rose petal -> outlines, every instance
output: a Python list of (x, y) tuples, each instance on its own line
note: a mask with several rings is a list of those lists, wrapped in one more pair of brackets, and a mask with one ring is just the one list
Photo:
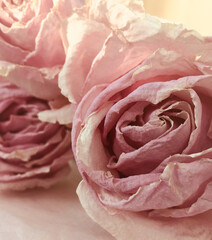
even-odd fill
[[(57, 75), (59, 71), (60, 70), (56, 67), (53, 69), (37, 69), (33, 67), (18, 65), (10, 64), (12, 63), (1, 62), (0, 72), (0, 76), (1, 76), (5, 79), (6, 79), (20, 87), (24, 89), (30, 94), (34, 96), (42, 99), (49, 100), (54, 99), (60, 96), (60, 91), (57, 85)], [(40, 89), (44, 89), (44, 86), (48, 88), (48, 91), (43, 91)]]
[[(89, 70), (92, 63), (91, 59), (96, 56), (98, 52), (101, 48), (105, 39), (108, 35), (109, 31), (103, 24), (90, 20), (86, 21), (83, 17), (78, 17), (74, 15), (70, 20), (68, 27), (67, 33), (69, 46), (67, 53), (67, 58), (62, 70), (59, 76), (59, 85), (64, 96), (66, 96), (69, 100), (69, 101), (74, 103), (80, 100), (80, 96), (82, 91), (84, 80)], [(89, 47), (85, 47), (88, 43)], [(80, 58), (77, 56), (80, 54)], [(95, 42), (95, 45), (92, 44)]]
[[(105, 83), (109, 81), (113, 81), (124, 74), (125, 74), (143, 61), (159, 48), (164, 48), (167, 50), (173, 50), (191, 60), (193, 60), (194, 56), (201, 55), (201, 60), (199, 61), (206, 63), (211, 61), (211, 57), (206, 53), (210, 51), (211, 43), (205, 43), (203, 38), (196, 33), (185, 29), (182, 25), (164, 22), (163, 22), (156, 18), (151, 17), (147, 14), (143, 14), (138, 23), (146, 26), (139, 28), (135, 27), (132, 31), (130, 28), (126, 30), (126, 33), (123, 33), (121, 29), (117, 34), (113, 34), (106, 40), (102, 49), (94, 60), (91, 68), (86, 80), (86, 91), (99, 82), (101, 78), (101, 83)], [(118, 37), (122, 34), (129, 34), (129, 36), (125, 38)], [(138, 32), (138, 28), (142, 31), (146, 31), (148, 33)], [(133, 43), (129, 38), (136, 39)], [(106, 70), (110, 68), (110, 72)], [(102, 72), (104, 72), (104, 76), (102, 76)], [(167, 27), (170, 30), (166, 31)]]
[[(35, 50), (32, 52), (25, 58), (24, 63), (27, 65), (31, 65), (37, 67), (52, 67), (56, 65), (60, 65), (64, 63), (65, 56), (61, 38), (60, 35), (60, 23), (58, 18), (55, 13), (51, 12), (50, 12), (42, 23), (41, 26), (40, 30), (36, 39), (36, 43)], [(45, 41), (42, 40), (45, 39)]]
[[(0, 39), (0, 50), (1, 48), (0, 55), (0, 59), (6, 61), (13, 63), (19, 64), (29, 53), (28, 51), (24, 50), (21, 49), (15, 46), (11, 45), (7, 43), (1, 38)], [(2, 71), (0, 67), (0, 74), (1, 72)]]
[(74, 114), (74, 106), (73, 108), (72, 104), (69, 104), (55, 110), (49, 110), (43, 111), (38, 114), (39, 119), (42, 121), (46, 121), (51, 123), (55, 123), (57, 122), (61, 124), (68, 124), (72, 123)]
[(93, 220), (99, 224), (106, 230), (110, 233), (118, 240), (128, 240), (130, 237), (136, 240), (140, 240), (142, 235), (143, 240), (151, 240), (149, 239), (159, 240), (163, 239), (184, 240), (185, 238), (189, 240), (209, 240), (212, 233), (211, 221), (211, 217), (212, 211), (193, 217), (181, 219), (168, 219), (148, 217), (147, 213), (133, 213), (128, 211), (124, 211), (109, 209), (100, 204), (94, 195), (89, 189), (83, 181), (78, 187), (77, 192), (81, 203), (84, 208), (88, 214)]

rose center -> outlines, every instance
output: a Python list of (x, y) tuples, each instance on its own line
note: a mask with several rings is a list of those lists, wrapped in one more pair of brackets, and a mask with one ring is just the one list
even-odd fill
[(119, 118), (115, 126), (108, 135), (108, 140), (110, 143), (110, 152), (112, 156), (112, 160), (109, 164), (109, 167), (117, 169), (122, 174), (126, 176), (144, 173), (148, 173), (158, 166), (163, 160), (171, 155), (182, 152), (187, 146), (192, 128), (192, 107), (186, 102), (175, 97), (171, 97), (168, 99), (163, 101), (157, 105), (149, 104), (142, 102), (138, 102), (130, 106)]

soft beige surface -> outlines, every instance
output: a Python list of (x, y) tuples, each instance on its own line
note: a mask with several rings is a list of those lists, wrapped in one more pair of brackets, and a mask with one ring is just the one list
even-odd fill
[(154, 15), (170, 20), (184, 23), (189, 27), (195, 29), (204, 35), (212, 35), (212, 27), (211, 29), (212, 16), (211, 12), (212, 6), (212, 0), (144, 0), (144, 6), (147, 12)]
[(111, 236), (103, 230), (88, 217), (80, 205), (75, 190), (80, 178), (75, 166), (74, 167), (70, 179), (48, 190), (39, 189), (22, 192), (1, 193), (0, 198), (0, 240), (114, 240)]

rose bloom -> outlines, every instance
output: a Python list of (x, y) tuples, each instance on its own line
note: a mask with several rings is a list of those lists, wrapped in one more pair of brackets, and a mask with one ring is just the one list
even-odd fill
[(72, 153), (70, 145), (70, 132), (58, 124), (53, 124), (39, 121), (37, 114), (41, 111), (49, 109), (49, 107), (46, 101), (35, 98), (28, 94), (23, 90), (8, 82), (0, 81), (0, 189), (23, 190), (27, 188), (40, 187), (49, 187), (68, 174), (70, 170), (68, 162), (72, 157)]
[[(71, 111), (67, 106), (67, 100), (62, 96), (58, 87), (58, 74), (65, 60), (65, 51), (63, 41), (61, 34), (65, 19), (72, 14), (74, 8), (80, 7), (84, 2), (81, 0), (33, 0), (29, 1), (21, 0), (8, 1), (8, 0), (0, 1), (0, 76), (14, 83), (25, 90), (32, 95), (36, 97), (51, 101), (51, 108), (59, 110), (55, 113), (48, 111), (42, 118), (52, 121), (60, 121), (61, 113), (62, 123), (69, 123), (69, 120), (65, 119), (65, 115), (61, 109), (65, 104), (64, 112)], [(57, 120), (52, 120), (53, 116)], [(48, 112), (52, 115), (47, 115)]]
[[(73, 148), (79, 169), (83, 177), (83, 182), (79, 185), (78, 194), (82, 205), (91, 217), (118, 239), (154, 239), (210, 239), (212, 232), (211, 220), (212, 194), (212, 115), (211, 107), (212, 101), (212, 39), (200, 36), (197, 32), (186, 29), (182, 24), (176, 24), (162, 20), (144, 13), (140, 1), (105, 1), (91, 1), (91, 5), (86, 10), (74, 15), (69, 21), (69, 31), (78, 26), (77, 30), (79, 34), (74, 42), (70, 40), (65, 64), (60, 76), (60, 86), (70, 101), (77, 103), (77, 108), (74, 119), (72, 136)], [(96, 43), (91, 46), (91, 42)]]

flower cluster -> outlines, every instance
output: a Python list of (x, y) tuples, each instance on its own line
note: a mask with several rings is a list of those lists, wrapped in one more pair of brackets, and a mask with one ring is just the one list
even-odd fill
[[(139, 225), (144, 216), (148, 219), (162, 218), (183, 219), (199, 215), (212, 209), (212, 38), (202, 36), (195, 31), (188, 29), (183, 25), (171, 22), (152, 16), (145, 12), (142, 1), (136, 0), (91, 0), (84, 4), (80, 1), (63, 0), (33, 1), (2, 1), (0, 5), (1, 9), (0, 26), (0, 81), (0, 184), (1, 188), (23, 189), (36, 186), (49, 186), (68, 171), (68, 162), (71, 158), (71, 148), (83, 179), (77, 191), (81, 204), (92, 218), (119, 240), (132, 238), (141, 240)], [(212, 230), (204, 230), (205, 237), (210, 236)], [(173, 239), (172, 235), (161, 235), (161, 238)], [(72, 144), (66, 125), (71, 129)]]

